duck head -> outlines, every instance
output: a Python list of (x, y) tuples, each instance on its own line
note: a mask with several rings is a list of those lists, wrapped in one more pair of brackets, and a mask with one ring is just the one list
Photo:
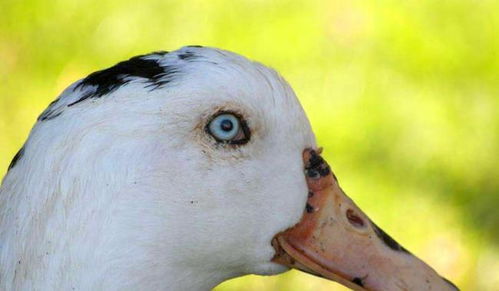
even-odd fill
[[(217, 49), (191, 46), (170, 53), (159, 52), (134, 58), (93, 74), (71, 86), (42, 113), (28, 140), (3, 181), (0, 226), (3, 245), (0, 264), (8, 287), (40, 287), (88, 289), (195, 290), (212, 288), (224, 280), (247, 274), (273, 275), (294, 268), (336, 281), (357, 290), (455, 290), (429, 267), (399, 245), (378, 227), (342, 192), (328, 165), (321, 157), (308, 120), (292, 89), (275, 71), (236, 54)], [(21, 222), (15, 220), (20, 215), (26, 216)]]

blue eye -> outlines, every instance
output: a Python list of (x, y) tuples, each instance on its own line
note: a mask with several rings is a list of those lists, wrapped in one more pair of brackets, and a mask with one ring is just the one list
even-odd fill
[(209, 134), (211, 134), (217, 141), (225, 143), (234, 144), (241, 144), (246, 143), (249, 139), (249, 131), (244, 121), (234, 114), (230, 113), (222, 113), (215, 116), (209, 123), (206, 128)]

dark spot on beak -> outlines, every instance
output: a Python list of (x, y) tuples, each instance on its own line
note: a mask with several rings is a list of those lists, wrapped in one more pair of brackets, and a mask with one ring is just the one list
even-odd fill
[(346, 212), (346, 216), (348, 220), (354, 227), (361, 228), (365, 226), (363, 219), (356, 214), (353, 209), (348, 209)]
[(354, 278), (353, 278), (352, 282), (362, 287), (364, 286), (362, 278), (356, 277)]
[(447, 279), (443, 277), (441, 277), (443, 280), (451, 286), (457, 291), (459, 291), (459, 288), (453, 283)]
[(324, 159), (315, 151), (313, 150), (310, 152), (311, 156), (309, 160), (309, 164), (305, 167), (306, 172), (308, 177), (315, 179), (326, 176), (331, 172), (329, 166), (325, 163)]
[(410, 252), (399, 244), (390, 236), (380, 228), (373, 222), (371, 221), (372, 226), (376, 234), (385, 244), (386, 245), (393, 250), (397, 251), (401, 251), (407, 253), (407, 254), (411, 254)]
[(315, 211), (314, 207), (308, 203), (306, 204), (306, 208), (305, 208), (307, 213), (311, 213)]
[(314, 169), (307, 169), (306, 171), (306, 175), (311, 178), (314, 179), (319, 179), (321, 176), (319, 172)]

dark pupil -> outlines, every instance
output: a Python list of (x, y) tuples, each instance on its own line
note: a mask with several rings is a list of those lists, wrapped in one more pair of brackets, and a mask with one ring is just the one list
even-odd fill
[(222, 121), (220, 125), (222, 130), (227, 132), (232, 130), (233, 128), (233, 124), (231, 120), (226, 119)]

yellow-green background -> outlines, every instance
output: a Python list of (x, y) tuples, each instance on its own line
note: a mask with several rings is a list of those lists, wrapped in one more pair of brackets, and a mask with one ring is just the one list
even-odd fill
[[(155, 50), (173, 50), (183, 45), (196, 44), (219, 47), (235, 51), (276, 68), (293, 86), (308, 114), (318, 138), (344, 189), (376, 221), (403, 244), (465, 290), (499, 290), (499, 43), (499, 1), (488, 0), (322, 1), (194, 1), (53, 0), (0, 0), (0, 177), (4, 174), (11, 158), (24, 141), (38, 114), (70, 83), (94, 71), (135, 55)], [(224, 283), (216, 290), (346, 290), (336, 284), (296, 272), (290, 272), (284, 275), (271, 277), (249, 276)]]

